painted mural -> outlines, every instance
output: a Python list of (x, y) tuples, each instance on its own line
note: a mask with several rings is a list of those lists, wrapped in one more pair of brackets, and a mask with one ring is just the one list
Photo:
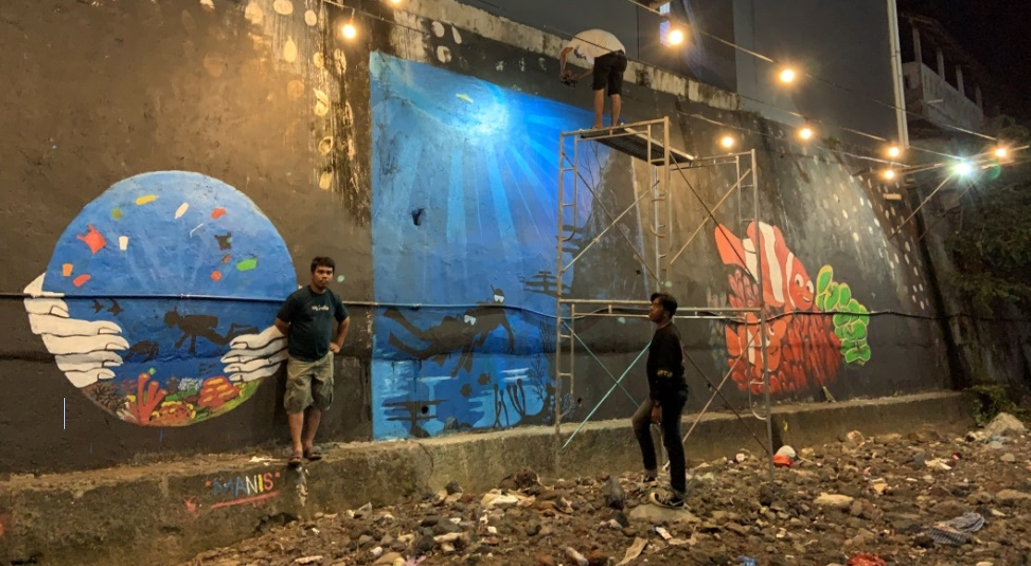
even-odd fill
[(270, 324), (282, 299), (297, 287), (290, 254), (274, 226), (246, 196), (221, 181), (197, 173), (169, 171), (138, 175), (116, 183), (82, 210), (60, 237), (45, 272), (27, 286), (25, 305), (33, 333), (39, 335), (60, 369), (75, 387), (105, 410), (128, 422), (146, 426), (184, 426), (223, 414), (248, 400), (265, 377), (274, 374), (285, 357), (285, 338)]
[[(734, 308), (756, 307), (760, 305), (759, 288), (762, 280), (762, 297), (769, 322), (766, 327), (767, 355), (771, 392), (776, 395), (812, 392), (834, 381), (842, 367), (849, 365), (862, 366), (871, 359), (871, 351), (867, 339), (869, 316), (867, 309), (854, 298), (848, 284), (834, 281), (833, 269), (830, 265), (821, 267), (815, 280), (811, 277), (802, 260), (792, 252), (781, 230), (776, 226), (752, 222), (747, 227), (743, 238), (735, 235), (729, 227), (720, 224), (714, 231), (720, 260), (729, 268), (727, 302)], [(757, 394), (763, 392), (763, 365), (759, 318), (748, 312), (743, 321), (722, 323), (728, 369), (740, 390)]]
[[(373, 438), (422, 437), (457, 431), (550, 422), (555, 398), (550, 363), (544, 353), (554, 349), (554, 269), (556, 248), (559, 133), (590, 125), (591, 115), (584, 110), (509, 90), (477, 79), (379, 53), (370, 54), (373, 136), (372, 226), (376, 301), (398, 305), (426, 305), (386, 309), (375, 314), (373, 375)], [(584, 174), (596, 178), (609, 157), (604, 150), (584, 162)], [(579, 216), (568, 224), (581, 225), (590, 213), (590, 195), (585, 189), (580, 196)]]

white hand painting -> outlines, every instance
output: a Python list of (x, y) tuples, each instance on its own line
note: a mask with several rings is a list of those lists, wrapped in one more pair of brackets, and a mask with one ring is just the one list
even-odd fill
[(117, 352), (129, 349), (129, 343), (121, 336), (122, 330), (116, 323), (108, 321), (92, 321), (71, 318), (62, 294), (42, 291), (44, 275), (40, 275), (23, 290), (29, 296), (24, 302), (32, 331), (41, 337), (47, 350), (55, 356), (58, 366), (75, 387), (82, 388), (105, 379), (112, 379), (115, 375), (109, 367), (121, 366), (123, 359)]
[(274, 325), (257, 334), (240, 335), (230, 342), (230, 351), (221, 358), (222, 362), (226, 364), (224, 371), (231, 381), (236, 382), (240, 381), (247, 382), (263, 378), (272, 375), (278, 370), (280, 365), (287, 357), (287, 339)]

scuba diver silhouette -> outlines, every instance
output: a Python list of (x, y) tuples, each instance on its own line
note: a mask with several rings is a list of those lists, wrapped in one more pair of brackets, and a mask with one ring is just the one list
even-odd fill
[(237, 337), (246, 334), (258, 333), (259, 329), (253, 326), (231, 324), (225, 336), (219, 334), (216, 330), (219, 322), (217, 316), (199, 314), (181, 315), (175, 310), (165, 312), (164, 321), (170, 328), (178, 328), (183, 334), (173, 347), (178, 349), (186, 339), (190, 337), (190, 354), (195, 356), (197, 337), (204, 338), (216, 345), (223, 346), (228, 344)]
[(448, 315), (443, 318), (440, 323), (424, 330), (416, 326), (402, 315), (398, 309), (391, 307), (384, 312), (385, 316), (399, 324), (417, 339), (429, 344), (419, 349), (404, 343), (394, 333), (390, 334), (389, 343), (397, 349), (417, 359), (430, 359), (442, 366), (455, 351), (460, 351), (459, 361), (451, 371), (451, 377), (457, 376), (460, 370), (470, 371), (472, 367), (473, 357), (477, 349), (483, 346), (490, 334), (502, 327), (508, 335), (508, 352), (515, 352), (515, 336), (503, 308), (504, 292), (492, 286), (493, 300), (489, 302), (478, 302), (476, 306), (465, 311), (461, 317)]

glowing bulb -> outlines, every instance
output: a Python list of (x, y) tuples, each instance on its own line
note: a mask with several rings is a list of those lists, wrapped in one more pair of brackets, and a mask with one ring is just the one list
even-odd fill
[(890, 180), (894, 179), (896, 175), (895, 171), (891, 169), (888, 169), (884, 171), (884, 177), (885, 179)]
[(800, 129), (798, 133), (799, 137), (804, 140), (808, 140), (811, 139), (814, 133), (810, 127), (807, 126)]
[(1004, 147), (1000, 147), (996, 149), (994, 153), (996, 157), (1000, 158), (1004, 158), (1007, 156), (1008, 152), (1006, 148)]
[(789, 83), (793, 82), (796, 76), (795, 71), (789, 68), (782, 70), (779, 76), (780, 80), (785, 83)]
[(964, 161), (956, 164), (955, 169), (955, 173), (959, 175), (964, 176), (969, 175), (973, 170), (973, 166), (968, 162)]
[(901, 153), (901, 151), (897, 146), (893, 146), (888, 149), (888, 155), (893, 158), (894, 158), (898, 157)]
[(344, 25), (342, 32), (343, 36), (348, 39), (352, 39), (356, 36), (357, 32), (352, 20), (348, 22), (348, 23)]
[(684, 40), (684, 34), (683, 30), (679, 29), (674, 29), (669, 32), (667, 39), (670, 45), (675, 46), (681, 44)]
[(392, 4), (396, 4), (394, 5), (400, 4), (401, 0), (390, 0)]
[(721, 138), (720, 143), (723, 147), (728, 149), (734, 146), (735, 141), (732, 136), (727, 135)]

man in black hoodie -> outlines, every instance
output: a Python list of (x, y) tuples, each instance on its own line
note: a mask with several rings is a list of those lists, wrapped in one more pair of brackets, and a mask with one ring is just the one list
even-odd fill
[(668, 293), (654, 293), (651, 297), (649, 317), (657, 326), (649, 347), (646, 369), (649, 387), (649, 396), (635, 413), (632, 420), (634, 430), (642, 451), (646, 480), (651, 481), (657, 478), (656, 454), (650, 431), (650, 424), (654, 422), (662, 424), (663, 440), (669, 459), (671, 493), (652, 493), (650, 497), (652, 503), (668, 508), (683, 508), (686, 494), (686, 469), (684, 452), (680, 434), (680, 426), (682, 411), (687, 399), (688, 390), (684, 375), (683, 354), (679, 332), (671, 320), (678, 307), (677, 301)]

